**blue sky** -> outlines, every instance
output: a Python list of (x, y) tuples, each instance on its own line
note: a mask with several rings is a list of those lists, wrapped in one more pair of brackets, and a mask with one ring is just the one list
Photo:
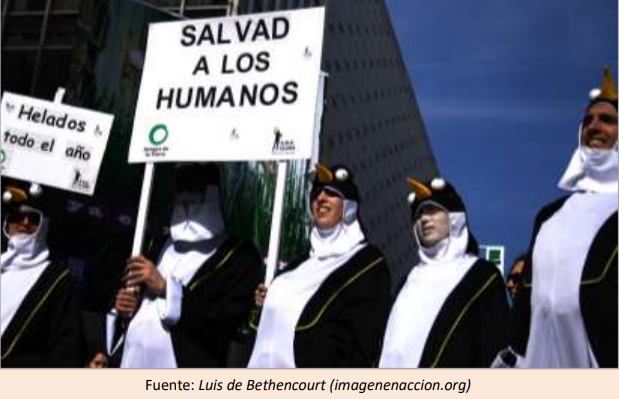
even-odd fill
[(386, 0), (411, 81), (441, 174), (458, 188), (467, 203), (472, 230), (482, 244), (506, 245), (506, 262), (508, 266), (517, 254), (527, 248), (535, 215), (541, 206), (563, 194), (556, 186), (577, 144), (577, 129), (591, 88), (599, 85), (603, 65), (610, 65), (617, 80), (617, 0), (431, 0)]

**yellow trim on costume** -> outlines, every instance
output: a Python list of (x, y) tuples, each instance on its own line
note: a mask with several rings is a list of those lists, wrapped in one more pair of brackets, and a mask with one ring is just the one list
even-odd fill
[(489, 286), (497, 277), (496, 274), (489, 278), (482, 288), (469, 300), (459, 315), (446, 337), (442, 344), (438, 353), (435, 359), (431, 364), (430, 367), (433, 368), (437, 367), (437, 365), (447, 344), (457, 327), (459, 323), (466, 313), (470, 307), (477, 299)]
[(257, 308), (253, 308), (249, 315), (248, 321), (248, 325), (252, 330), (257, 331), (259, 326), (256, 323), (257, 315), (260, 313)]
[(241, 244), (240, 240), (226, 255), (211, 271), (200, 278), (193, 283), (189, 286), (189, 291), (192, 291), (198, 285), (208, 278), (222, 266), (226, 262), (227, 262), (232, 255)]
[[(602, 281), (605, 277), (609, 269), (613, 259), (616, 258), (618, 251), (618, 250), (617, 246), (609, 258), (600, 276), (598, 277), (587, 280), (581, 281), (580, 285), (587, 285), (596, 284)], [(530, 283), (524, 282), (524, 287), (526, 288), (530, 288), (532, 287), (532, 283)]]
[(5, 353), (3, 353), (1, 359), (3, 360), (8, 357), (23, 334), (25, 330), (28, 326), (36, 314), (42, 306), (46, 301), (60, 281), (66, 276), (70, 274), (70, 271), (67, 269), (57, 278), (40, 301), (38, 303), (34, 310), (30, 314), (15, 337)]
[(318, 313), (315, 319), (305, 325), (299, 326), (294, 331), (303, 331), (311, 328), (315, 326), (326, 310), (339, 294), (346, 288), (362, 275), (375, 266), (380, 262), (385, 259), (381, 256), (356, 274), (347, 281), (327, 300), (325, 304)]
[(606, 264), (602, 273), (599, 277), (586, 280), (581, 282), (581, 285), (586, 285), (595, 284), (600, 282), (604, 279), (606, 274), (609, 269), (613, 259), (617, 256), (618, 249), (617, 246), (609, 258)]

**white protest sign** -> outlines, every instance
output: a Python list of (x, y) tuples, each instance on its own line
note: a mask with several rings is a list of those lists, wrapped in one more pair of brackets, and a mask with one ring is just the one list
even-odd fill
[(110, 115), (16, 94), (5, 92), (0, 107), (1, 175), (34, 182), (65, 190), (93, 195), (101, 163), (114, 117)]
[(154, 23), (150, 25), (145, 62), (131, 140), (129, 162), (220, 161), (309, 159), (311, 155), (320, 72), (324, 23), (324, 7), (299, 10), (177, 22)]

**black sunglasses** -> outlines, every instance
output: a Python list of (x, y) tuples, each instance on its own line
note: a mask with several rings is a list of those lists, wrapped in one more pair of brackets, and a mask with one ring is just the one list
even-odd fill
[(22, 222), (25, 218), (32, 224), (38, 225), (41, 220), (41, 214), (35, 211), (26, 211), (16, 210), (11, 212), (7, 214), (7, 223), (17, 223)]
[(311, 201), (314, 201), (318, 196), (321, 192), (325, 192), (326, 195), (330, 197), (337, 197), (341, 198), (343, 196), (337, 190), (332, 188), (328, 186), (318, 186), (311, 189), (310, 196)]

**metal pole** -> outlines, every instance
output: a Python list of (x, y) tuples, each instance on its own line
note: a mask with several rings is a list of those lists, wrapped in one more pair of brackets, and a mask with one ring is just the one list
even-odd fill
[(277, 165), (277, 174), (274, 201), (272, 220), (269, 242), (269, 246), (267, 258), (267, 267), (265, 279), (265, 285), (268, 287), (273, 279), (275, 274), (279, 258), (281, 227), (283, 216), (283, 207), (287, 173), (288, 163), (285, 161), (280, 161)]
[(142, 248), (147, 219), (154, 173), (154, 165), (152, 162), (145, 165), (140, 200), (133, 243), (131, 255), (136, 256), (140, 254)]

